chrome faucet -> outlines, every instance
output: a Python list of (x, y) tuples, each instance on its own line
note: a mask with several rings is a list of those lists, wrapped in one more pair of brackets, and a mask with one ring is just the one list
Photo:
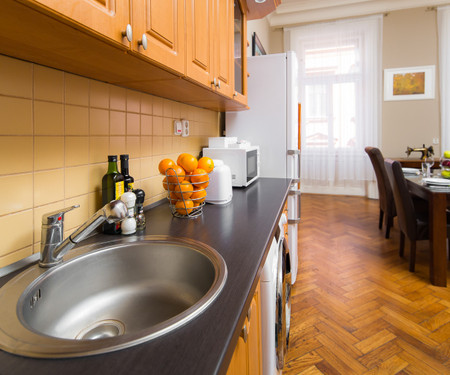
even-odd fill
[(109, 223), (117, 222), (126, 218), (127, 212), (127, 208), (123, 201), (115, 200), (107, 204), (102, 208), (64, 240), (64, 214), (80, 206), (76, 205), (63, 209), (54, 211), (43, 215), (42, 220), (40, 261), (38, 266), (47, 268), (54, 266), (61, 262), (64, 255), (77, 244), (87, 237), (94, 230), (105, 221)]

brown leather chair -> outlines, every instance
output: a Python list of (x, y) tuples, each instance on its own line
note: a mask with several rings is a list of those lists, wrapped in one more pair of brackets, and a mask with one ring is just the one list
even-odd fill
[[(386, 159), (385, 164), (386, 171), (390, 181), (396, 206), (400, 231), (400, 247), (399, 252), (400, 256), (404, 255), (405, 234), (410, 242), (410, 258), (409, 271), (413, 273), (415, 269), (416, 247), (416, 241), (429, 239), (429, 228), (427, 202), (420, 199), (414, 199), (410, 193), (407, 184), (400, 162)], [(449, 215), (447, 212), (447, 238), (450, 234)]]
[(369, 157), (373, 166), (376, 175), (379, 197), (380, 212), (379, 219), (379, 229), (382, 229), (383, 221), (383, 217), (385, 215), (386, 231), (385, 237), (389, 239), (390, 229), (393, 225), (393, 220), (397, 215), (395, 203), (391, 186), (388, 177), (384, 163), (384, 158), (379, 148), (367, 146), (365, 150)]

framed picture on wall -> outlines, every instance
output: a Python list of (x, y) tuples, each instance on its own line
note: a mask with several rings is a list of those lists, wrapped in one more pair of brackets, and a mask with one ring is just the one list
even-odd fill
[(266, 52), (261, 43), (256, 33), (254, 32), (252, 35), (252, 56), (255, 56), (266, 55)]
[(384, 72), (384, 101), (411, 100), (433, 99), (435, 98), (435, 68), (434, 64), (429, 66), (425, 66), (385, 69)]

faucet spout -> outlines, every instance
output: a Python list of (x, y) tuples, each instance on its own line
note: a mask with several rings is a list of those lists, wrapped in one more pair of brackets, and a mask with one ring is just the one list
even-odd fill
[(117, 222), (126, 218), (127, 212), (126, 204), (119, 200), (115, 200), (107, 204), (99, 210), (89, 219), (63, 241), (63, 232), (64, 214), (67, 210), (59, 211), (44, 215), (43, 219), (41, 243), (40, 267), (48, 268), (56, 265), (61, 262), (64, 255), (77, 244), (83, 240), (99, 226), (106, 221), (109, 223)]

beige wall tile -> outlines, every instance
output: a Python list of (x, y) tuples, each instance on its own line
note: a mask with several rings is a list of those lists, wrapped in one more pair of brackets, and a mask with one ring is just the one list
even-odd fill
[(33, 169), (33, 137), (29, 136), (16, 137), (14, 136), (0, 136), (0, 160), (8, 160), (8, 163), (3, 162), (0, 167), (0, 175), (19, 173), (26, 172), (31, 172)]
[(177, 119), (179, 119), (181, 114), (181, 103), (173, 101), (171, 101), (172, 109), (172, 118)]
[(71, 199), (66, 199), (65, 203), (65, 207), (69, 207), (75, 205), (81, 206), (71, 211), (65, 215), (65, 219), (64, 228), (65, 230), (70, 232), (70, 234), (77, 228), (86, 221), (89, 217), (89, 204), (88, 193)]
[(98, 108), (109, 108), (109, 93), (110, 85), (105, 83), (93, 80), (90, 80), (90, 106)]
[[(110, 139), (109, 154), (112, 155), (117, 155), (119, 159), (119, 154), (124, 154), (127, 152), (126, 143), (126, 137), (124, 136), (111, 136)], [(107, 156), (106, 154), (106, 158), (107, 160)]]
[(48, 136), (36, 136), (34, 139), (34, 170), (41, 170), (61, 168), (64, 167), (64, 137), (60, 136), (56, 136), (52, 137)]
[(163, 135), (170, 136), (173, 134), (173, 126), (174, 120), (171, 118), (163, 118)]
[(89, 167), (89, 192), (92, 193), (97, 191), (101, 191), (102, 187), (102, 179), (103, 177), (106, 173), (108, 168), (107, 163), (101, 163), (99, 164), (91, 164)]
[(126, 133), (126, 114), (125, 112), (115, 111), (110, 111), (110, 135), (125, 135)]
[(38, 65), (34, 65), (34, 98), (38, 100), (46, 100), (61, 103), (64, 101), (64, 73), (58, 70)]
[(154, 96), (153, 99), (153, 115), (162, 117), (163, 115), (163, 98), (158, 97)]
[(0, 257), (0, 268), (5, 267), (16, 262), (29, 256), (32, 255), (32, 246), (29, 246), (25, 248), (20, 250), (15, 251), (4, 256)]
[(167, 99), (163, 99), (163, 117), (173, 118), (173, 101)]
[(33, 135), (32, 105), (32, 101), (28, 99), (5, 97), (0, 96), (0, 110), (2, 123), (0, 127), (0, 135)]
[(103, 206), (102, 203), (102, 195), (100, 190), (97, 191), (92, 193), (88, 193), (88, 213), (89, 217), (93, 215)]
[(110, 109), (122, 111), (126, 111), (127, 95), (127, 90), (121, 87), (111, 85), (110, 88)]
[(153, 97), (152, 96), (148, 94), (142, 93), (141, 96), (141, 113), (148, 114), (152, 114), (153, 101)]
[(89, 139), (89, 159), (90, 163), (99, 163), (107, 161), (107, 157), (109, 153), (109, 136), (90, 136)]
[(90, 135), (109, 135), (109, 110), (90, 108), (90, 122), (89, 127), (90, 131)]
[(40, 206), (34, 208), (33, 213), (33, 224), (34, 222), (33, 229), (34, 227), (33, 234), (33, 243), (39, 243), (41, 240), (41, 236), (42, 218), (44, 215), (55, 211), (64, 208), (64, 201), (63, 200), (49, 204)]
[(70, 105), (65, 105), (65, 135), (89, 135), (89, 110), (87, 107), (83, 107)]
[(164, 127), (163, 129), (164, 119), (161, 117), (157, 116), (153, 116), (153, 135), (161, 136), (164, 135)]
[(140, 105), (141, 95), (139, 92), (132, 90), (127, 90), (127, 112), (131, 112), (140, 113)]
[(66, 199), (74, 197), (83, 194), (87, 194), (89, 191), (89, 165), (84, 166), (65, 168), (65, 191), (64, 195)]
[(150, 177), (153, 175), (154, 175), (154, 171), (152, 171), (153, 163), (152, 164), (153, 158), (151, 157), (144, 157), (140, 159), (140, 164), (141, 162), (140, 168), (141, 174), (140, 178), (142, 179)]
[(7, 199), (3, 199), (2, 204), (0, 204), (0, 215), (8, 214), (32, 208), (33, 206), (33, 177), (31, 173), (26, 174), (19, 174), (0, 177), (0, 191), (4, 194)]
[(166, 136), (162, 137), (163, 144), (162, 145), (162, 153), (171, 153), (174, 151), (173, 148), (172, 137), (170, 136)]
[(140, 116), (139, 114), (131, 113), (127, 113), (127, 135), (140, 135)]
[(129, 166), (130, 172), (129, 170), (130, 175), (134, 178), (135, 182), (141, 179), (141, 165), (140, 158), (135, 158), (137, 159), (130, 159), (129, 162)]
[(32, 98), (32, 87), (33, 79), (32, 81), (33, 66), (31, 63), (11, 58), (0, 54), (0, 94), (4, 95), (28, 98)]
[(65, 138), (65, 166), (68, 167), (87, 164), (89, 163), (89, 137), (67, 136)]
[(36, 101), (34, 103), (34, 135), (64, 135), (64, 109), (62, 104), (46, 102)]
[[(164, 154), (164, 150), (163, 146), (164, 138), (163, 136), (153, 136), (152, 139), (152, 155), (162, 155)], [(142, 155), (145, 156), (150, 156), (149, 154), (142, 152)]]
[(70, 104), (85, 106), (89, 106), (89, 79), (69, 73), (65, 73), (65, 103)]
[(153, 150), (154, 146), (154, 137), (148, 136), (142, 136), (140, 137), (141, 141), (141, 156), (144, 157), (152, 156), (154, 152)]
[(34, 204), (37, 206), (43, 205), (64, 199), (64, 171), (65, 170), (61, 169), (47, 171), (34, 173)]
[(8, 254), (32, 245), (33, 233), (33, 210), (27, 210), (21, 212), (0, 217), (0, 238), (2, 238), (2, 246), (0, 246), (0, 256), (4, 256)]
[(141, 115), (141, 120), (140, 118), (141, 124), (141, 135), (152, 135), (153, 133), (153, 117), (149, 115)]
[(141, 157), (140, 141), (140, 137), (138, 136), (127, 136), (126, 139), (126, 151), (130, 156), (130, 158), (137, 158)]

